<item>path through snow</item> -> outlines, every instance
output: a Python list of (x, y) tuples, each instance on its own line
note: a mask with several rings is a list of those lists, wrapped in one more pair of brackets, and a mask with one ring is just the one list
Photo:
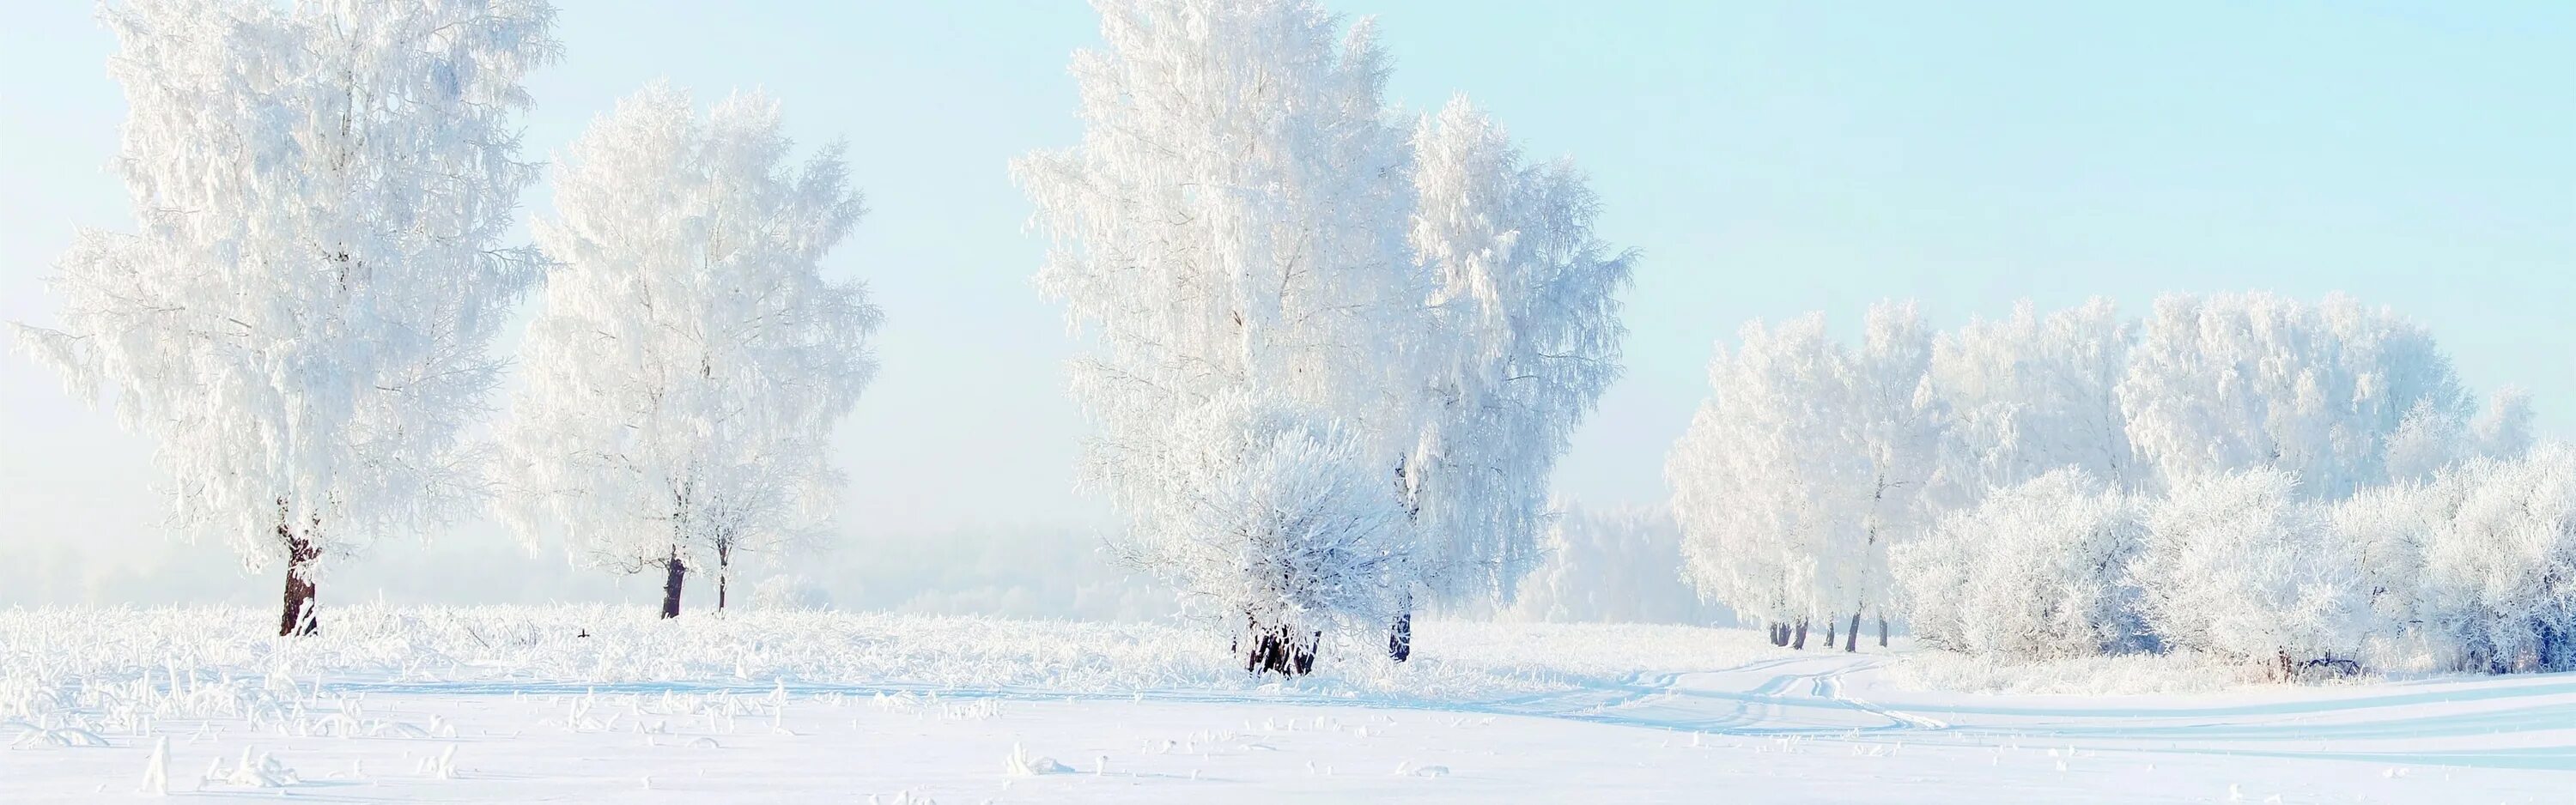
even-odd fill
[[(1170, 691), (1069, 697), (1035, 690), (889, 690), (849, 686), (635, 684), (601, 687), (326, 683), (280, 715), (155, 723), (151, 731), (169, 737), (171, 795), (315, 802), (500, 801), (619, 802), (1236, 802), (1401, 801), (1438, 802), (2576, 802), (2576, 674), (2257, 690), (2194, 696), (2093, 697), (1968, 695), (1895, 689), (1882, 678), (1886, 655), (1819, 654), (1767, 658), (1716, 670), (1644, 673), (1571, 692), (1463, 703), (1362, 700), (1256, 691)], [(0, 803), (126, 800), (142, 784), (154, 738), (109, 734), (104, 749), (39, 743), (0, 752)], [(1036, 772), (1014, 756), (1053, 759)], [(16, 733), (61, 725), (0, 726)]]

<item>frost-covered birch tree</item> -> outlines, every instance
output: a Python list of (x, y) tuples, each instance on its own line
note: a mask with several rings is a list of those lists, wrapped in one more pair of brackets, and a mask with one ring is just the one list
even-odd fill
[(225, 538), (251, 568), (285, 564), (281, 634), (314, 631), (314, 584), (332, 560), (360, 553), (373, 538), (437, 522), (479, 489), (458, 433), (479, 413), (502, 364), (487, 345), (535, 273), (534, 252), (500, 244), (536, 167), (519, 161), (516, 116), (530, 104), (521, 77), (554, 55), (553, 10), (541, 0), (302, 0), (132, 0), (101, 11), (120, 48), (109, 64), (129, 106), (117, 164), (136, 216), (136, 231), (82, 230), (50, 284), (63, 301), (59, 328), (21, 327), (21, 347), (62, 370), (77, 394), (111, 396), (125, 426), (152, 439), (182, 535)]
[(2027, 300), (2017, 305), (2010, 317), (1997, 321), (1973, 321), (1938, 338), (1930, 368), (1936, 393), (1950, 412), (1943, 461), (1958, 483), (1971, 492), (2012, 487), (2061, 468), (2073, 467), (2114, 489), (2153, 488), (2151, 468), (2140, 467), (2131, 448), (2117, 391), (2138, 329), (2106, 299), (2096, 298), (2083, 305), (2041, 316)]
[[(1014, 171), (1037, 205), (1036, 223), (1055, 243), (1036, 280), (1044, 293), (1066, 303), (1069, 322), (1096, 335), (1100, 349), (1074, 366), (1073, 392), (1098, 429), (1086, 448), (1086, 483), (1105, 490), (1128, 520), (1118, 550), (1181, 590), (1198, 612), (1228, 626), (1254, 670), (1294, 673), (1310, 666), (1321, 632), (1338, 624), (1386, 624), (1393, 593), (1404, 584), (1404, 541), (1368, 513), (1402, 505), (1397, 461), (1418, 431), (1410, 364), (1388, 341), (1392, 321), (1415, 321), (1426, 289), (1403, 250), (1409, 155), (1381, 100), (1386, 60), (1366, 22), (1344, 34), (1338, 20), (1304, 0), (1228, 3), (1193, 0), (1099, 0), (1104, 48), (1078, 53), (1073, 65), (1085, 127), (1080, 145), (1023, 158)], [(1221, 513), (1239, 521), (1211, 528), (1210, 498), (1273, 508)], [(1254, 459), (1230, 446), (1279, 444), (1298, 445), (1287, 457)], [(1385, 586), (1364, 591), (1345, 580), (1365, 577)], [(1355, 490), (1338, 479), (1380, 478)]]
[(819, 262), (851, 232), (864, 210), (836, 145), (792, 167), (778, 103), (758, 93), (734, 95), (700, 118), (689, 93), (658, 83), (621, 102), (572, 144), (556, 177), (556, 215), (537, 224), (538, 241), (555, 262), (522, 350), (526, 374), (504, 433), (508, 520), (532, 543), (560, 533), (577, 559), (627, 573), (660, 568), (665, 578), (663, 617), (676, 617), (688, 568), (714, 566), (721, 610), (728, 571), (741, 554), (782, 550), (826, 528), (841, 480), (826, 457), (830, 435), (872, 377), (875, 365), (866, 344), (880, 317), (859, 283), (823, 277)]
[(1712, 394), (1667, 460), (1675, 516), (1683, 526), (1685, 569), (1705, 597), (1733, 606), (1742, 617), (1773, 622), (1775, 642), (1803, 646), (1810, 618), (1825, 618), (1829, 630), (1848, 628), (1846, 650), (1855, 650), (1861, 616), (1885, 608), (1892, 588), (1885, 565), (1888, 548), (1930, 529), (1950, 497), (1937, 459), (1945, 412), (1925, 380), (1932, 349), (1931, 333), (1912, 303), (1884, 303), (1871, 308), (1858, 351), (1828, 337), (1822, 314), (1811, 314), (1771, 330), (1749, 323), (1732, 354), (1721, 345), (1710, 367)]
[[(1507, 606), (1540, 556), (1554, 463), (1568, 448), (1572, 432), (1617, 375), (1622, 328), (1616, 293), (1627, 284), (1633, 253), (1614, 253), (1592, 233), (1598, 202), (1569, 161), (1527, 165), (1503, 128), (1460, 98), (1420, 123), (1413, 138), (1415, 207), (1409, 238), (1431, 285), (1423, 324), (1390, 336), (1412, 338), (1426, 393), (1421, 436), (1403, 464), (1418, 541), (1412, 557), (1432, 601)], [(1390, 652), (1401, 661), (1409, 652), (1410, 606), (1405, 606), (1390, 637)]]
[(1887, 645), (1886, 609), (1894, 589), (1887, 569), (1890, 548), (1930, 531), (1943, 511), (1958, 505), (1957, 491), (1939, 463), (1941, 438), (1949, 426), (1946, 402), (1935, 395), (1928, 374), (1935, 338), (1914, 302), (1882, 302), (1868, 310), (1861, 348), (1846, 370), (1847, 393), (1852, 399), (1846, 433), (1855, 438), (1852, 447), (1864, 459), (1866, 475), (1842, 491), (1854, 501), (1847, 505), (1861, 517), (1857, 528), (1839, 531), (1843, 543), (1835, 546), (1829, 559), (1843, 608), (1824, 610), (1827, 618), (1850, 612), (1845, 651), (1856, 650), (1863, 613), (1876, 615), (1879, 645)]
[[(1550, 474), (1573, 429), (1618, 372), (1618, 291), (1627, 284), (1630, 259), (1593, 235), (1598, 202), (1569, 163), (1527, 164), (1501, 127), (1460, 100), (1404, 132), (1382, 100), (1386, 61), (1365, 21), (1343, 34), (1339, 22), (1310, 1), (1100, 0), (1105, 48), (1076, 56), (1086, 132), (1077, 148), (1029, 156), (1014, 169), (1039, 206), (1037, 222), (1057, 244), (1038, 280), (1079, 328), (1097, 328), (1103, 350), (1076, 368), (1074, 390), (1101, 428), (1089, 451), (1090, 478), (1129, 513), (1126, 552), (1252, 635), (1254, 656), (1303, 657), (1325, 623), (1391, 625), (1390, 654), (1408, 655), (1410, 615), (1419, 603), (1501, 606), (1538, 559)], [(1175, 491), (1216, 482), (1169, 475), (1163, 465), (1223, 444), (1258, 442), (1282, 433), (1307, 433), (1324, 445), (1305, 462), (1213, 462), (1231, 472), (1339, 474), (1329, 461), (1366, 465), (1404, 516), (1392, 526), (1314, 536), (1375, 544), (1390, 557), (1368, 565), (1391, 589), (1330, 606), (1284, 592), (1310, 583), (1289, 577), (1243, 589), (1238, 567), (1196, 565), (1217, 553), (1174, 550), (1170, 543), (1216, 538), (1187, 532)], [(1302, 643), (1282, 653), (1260, 643), (1280, 634)]]
[(1826, 577), (1825, 561), (1858, 520), (1845, 492), (1869, 473), (1865, 458), (1849, 444), (1848, 354), (1828, 336), (1822, 314), (1810, 314), (1772, 328), (1757, 320), (1742, 327), (1733, 350), (1720, 343), (1709, 369), (1712, 393), (1668, 458), (1666, 474), (1673, 491), (1673, 511), (1683, 531), (1682, 550), (1686, 572), (1705, 599), (1731, 606), (1744, 620), (1769, 623), (1774, 643), (1803, 643), (1808, 616), (1840, 610), (1842, 601)]

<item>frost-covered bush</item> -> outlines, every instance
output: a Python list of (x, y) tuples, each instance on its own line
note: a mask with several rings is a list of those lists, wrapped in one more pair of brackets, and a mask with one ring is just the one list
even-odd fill
[(1341, 625), (1383, 625), (1395, 610), (1405, 586), (1405, 513), (1388, 490), (1393, 480), (1383, 466), (1363, 459), (1360, 441), (1339, 423), (1295, 407), (1260, 403), (1229, 394), (1172, 425), (1163, 460), (1128, 464), (1161, 476), (1125, 489), (1141, 493), (1121, 502), (1135, 515), (1119, 549), (1126, 558), (1175, 586), (1195, 612), (1227, 626), (1259, 669), (1302, 672), (1310, 664), (1320, 633)]
[(2421, 656), (2449, 651), (2420, 627), (2424, 553), (2439, 527), (2449, 520), (2457, 506), (2456, 485), (2401, 484), (2363, 489), (2353, 496), (2333, 504), (2330, 515), (2335, 538), (2355, 555), (2356, 569), (2375, 622), (2383, 627), (2372, 634), (2365, 657), (2375, 667), (2418, 666)]
[(2471, 670), (2562, 669), (2576, 667), (2576, 450), (2554, 444), (2517, 460), (2477, 460), (2444, 473), (2425, 497), (2444, 505), (2423, 550), (2420, 588), (2413, 613), (2436, 645), (2450, 648), (2455, 666)]
[(2369, 634), (2371, 605), (2356, 549), (2337, 536), (2324, 507), (2298, 498), (2296, 475), (2274, 470), (2256, 470), (2200, 480), (2179, 486), (2150, 512), (2146, 542), (2132, 569), (2146, 623), (2167, 646), (2246, 660), (2295, 662), (2354, 658)]
[(2138, 502), (2079, 469), (2064, 468), (1991, 494), (1975, 507), (1948, 516), (1928, 538), (1894, 548), (1891, 561), (1901, 603), (1915, 637), (1927, 645), (1973, 653), (2035, 659), (2131, 652), (2154, 646), (2136, 609), (2138, 595), (2127, 579), (2128, 565), (2142, 547), (2145, 529)]

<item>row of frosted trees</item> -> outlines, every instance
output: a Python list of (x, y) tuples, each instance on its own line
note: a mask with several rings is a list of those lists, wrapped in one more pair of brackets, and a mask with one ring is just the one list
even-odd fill
[[(229, 540), (251, 566), (285, 565), (281, 633), (311, 632), (315, 579), (371, 542), (489, 505), (531, 542), (559, 541), (586, 563), (665, 576), (664, 615), (675, 615), (689, 570), (714, 568), (720, 607), (735, 562), (826, 534), (838, 481), (825, 447), (874, 371), (865, 344), (879, 317), (858, 285), (825, 280), (816, 266), (863, 214), (836, 149), (790, 167), (775, 102), (739, 95), (700, 115), (687, 94), (657, 84), (600, 119), (551, 167), (556, 202), (527, 247), (505, 243), (519, 194), (545, 170), (518, 156), (523, 75), (557, 56), (543, 0), (139, 0), (105, 10), (130, 111), (120, 155), (138, 230), (81, 232), (51, 284), (64, 301), (58, 328), (20, 328), (20, 344), (152, 439), (184, 531)], [(1633, 258), (1593, 235), (1596, 200), (1569, 164), (1526, 160), (1500, 126), (1461, 99), (1425, 116), (1386, 103), (1387, 60), (1366, 23), (1348, 27), (1307, 0), (1098, 0), (1104, 45), (1074, 58), (1083, 139), (1014, 165), (1051, 247), (1036, 282), (1098, 346), (1074, 367), (1072, 390), (1093, 423), (1082, 473), (1128, 520), (1113, 546), (1226, 631), (1250, 671), (1304, 673), (1330, 636), (1357, 637), (1403, 660), (1417, 610), (1505, 607), (1547, 551), (1548, 477), (1577, 425), (1619, 371), (1619, 302)], [(1857, 347), (1828, 336), (1821, 315), (1745, 330), (1710, 366), (1714, 393), (1668, 461), (1682, 565), (1699, 592), (1801, 646), (1816, 625), (1853, 650), (1865, 621), (1905, 620), (1930, 644), (2019, 656), (2186, 649), (2275, 662), (2562, 666), (2569, 662), (2576, 459), (2560, 448), (2529, 450), (2527, 404), (2509, 394), (2479, 413), (2428, 334), (2385, 311), (2257, 296), (2168, 297), (2142, 322), (2101, 304), (1936, 332), (1907, 304), (1873, 309)], [(515, 358), (519, 387), (489, 441), (471, 437), (511, 361), (490, 344), (530, 291), (542, 301)]]
[[(140, 231), (84, 231), (51, 285), (65, 299), (59, 328), (21, 327), (21, 344), (153, 439), (186, 533), (230, 540), (250, 566), (285, 565), (281, 633), (310, 633), (318, 576), (381, 535), (418, 530), (488, 503), (531, 543), (558, 539), (589, 564), (665, 575), (664, 616), (676, 615), (688, 570), (714, 566), (720, 607), (732, 562), (822, 534), (837, 484), (825, 443), (873, 372), (864, 343), (879, 317), (858, 286), (823, 280), (816, 265), (863, 213), (836, 150), (789, 168), (775, 102), (738, 96), (700, 117), (687, 94), (656, 84), (599, 120), (551, 168), (556, 206), (529, 247), (504, 244), (520, 193), (542, 173), (518, 155), (523, 75), (557, 55), (543, 1), (139, 0), (102, 12), (122, 45), (111, 65), (131, 108), (120, 159)], [(1631, 259), (1592, 236), (1596, 200), (1568, 164), (1526, 161), (1500, 127), (1462, 100), (1418, 118), (1385, 103), (1386, 59), (1365, 23), (1352, 29), (1305, 1), (1101, 0), (1103, 48), (1076, 55), (1084, 140), (1015, 165), (1054, 244), (1037, 280), (1102, 347), (1074, 370), (1073, 391), (1097, 424), (1084, 475), (1130, 518), (1116, 548), (1233, 632), (1249, 669), (1302, 673), (1328, 632), (1357, 629), (1404, 659), (1414, 611), (1455, 602), (1504, 601), (1540, 558), (1549, 471), (1581, 417), (1618, 372), (1618, 302)], [(515, 358), (520, 385), (491, 442), (468, 438), (511, 361), (489, 347), (519, 299), (540, 287), (541, 305)]]
[[(109, 65), (130, 107), (116, 164), (129, 190), (137, 231), (82, 230), (49, 285), (63, 301), (59, 328), (19, 327), (20, 344), (93, 400), (108, 393), (126, 426), (151, 438), (183, 534), (227, 540), (250, 568), (285, 566), (281, 635), (315, 631), (315, 584), (330, 566), (389, 534), (413, 533), (490, 503), (533, 542), (559, 536), (575, 557), (621, 570), (666, 572), (664, 616), (675, 616), (688, 567), (715, 567), (721, 607), (725, 572), (741, 553), (771, 550), (820, 532), (838, 480), (824, 458), (827, 438), (873, 373), (866, 342), (879, 317), (857, 284), (825, 280), (816, 266), (863, 213), (836, 150), (791, 168), (775, 102), (737, 95), (701, 117), (687, 94), (656, 84), (601, 117), (553, 166), (555, 210), (535, 223), (536, 245), (506, 245), (520, 194), (542, 171), (520, 157), (516, 117), (530, 105), (521, 78), (556, 56), (552, 9), (540, 0), (305, 0), (133, 0), (101, 11), (121, 46)], [(469, 438), (510, 361), (490, 346), (525, 294), (541, 287), (542, 303), (515, 357), (521, 381), (495, 441)]]
[(1775, 642), (1801, 646), (1818, 622), (1855, 649), (1863, 618), (1899, 616), (1926, 645), (2022, 659), (2179, 650), (2275, 666), (2285, 675), (2309, 668), (2566, 668), (2576, 656), (2576, 453), (2531, 445), (2528, 399), (2508, 389), (2481, 410), (2427, 332), (2393, 313), (2334, 296), (2317, 305), (2264, 294), (2163, 297), (2144, 320), (2126, 319), (2103, 301), (2042, 316), (2025, 304), (2010, 318), (1936, 334), (1909, 303), (1871, 309), (1857, 349), (1829, 336), (1819, 314), (1771, 328), (1754, 322), (1711, 362), (1713, 392), (1667, 460), (1689, 577), (1704, 594), (1772, 627)]

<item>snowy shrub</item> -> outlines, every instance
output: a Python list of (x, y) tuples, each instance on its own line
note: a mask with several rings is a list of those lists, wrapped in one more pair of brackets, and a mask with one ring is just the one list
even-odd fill
[(2561, 669), (2576, 667), (2576, 450), (2553, 444), (2516, 461), (2478, 460), (2446, 472), (2434, 485), (2449, 514), (2435, 525), (2423, 550), (2421, 590), (2414, 615), (2439, 644), (2451, 648), (2455, 665), (2470, 670)]
[(1158, 575), (1179, 590), (1195, 612), (1237, 630), (1238, 644), (1262, 670), (1299, 670), (1310, 665), (1320, 633), (1336, 625), (1384, 625), (1396, 609), (1405, 585), (1403, 513), (1384, 467), (1362, 459), (1359, 441), (1338, 423), (1298, 409), (1227, 396), (1172, 424), (1165, 460), (1129, 465), (1152, 468), (1163, 476), (1129, 488), (1146, 492), (1124, 502), (1135, 516), (1118, 549), (1136, 565)]
[(2080, 469), (2066, 468), (1994, 493), (1974, 507), (1947, 517), (1927, 539), (1895, 548), (1891, 561), (1900, 601), (1916, 639), (1928, 645), (1973, 653), (2035, 659), (2129, 652), (2153, 647), (2136, 610), (2137, 592), (2126, 579), (2128, 565), (2143, 544), (2144, 528), (2137, 503)]
[(2255, 470), (2186, 483), (2152, 509), (2144, 549), (2132, 567), (2146, 622), (2166, 646), (2246, 660), (2293, 662), (2354, 658), (2369, 632), (2370, 604), (2356, 551), (2336, 534), (2323, 507), (2297, 498), (2297, 476), (2275, 470)]
[(2457, 506), (2456, 485), (2403, 484), (2365, 489), (2333, 505), (2330, 514), (2334, 538), (2354, 554), (2357, 572), (2374, 621), (2387, 627), (2373, 634), (2366, 654), (2372, 666), (2388, 668), (2421, 666), (2420, 658), (2430, 653), (2448, 653), (2444, 643), (2420, 628), (2424, 551), (2441, 525), (2449, 520)]

